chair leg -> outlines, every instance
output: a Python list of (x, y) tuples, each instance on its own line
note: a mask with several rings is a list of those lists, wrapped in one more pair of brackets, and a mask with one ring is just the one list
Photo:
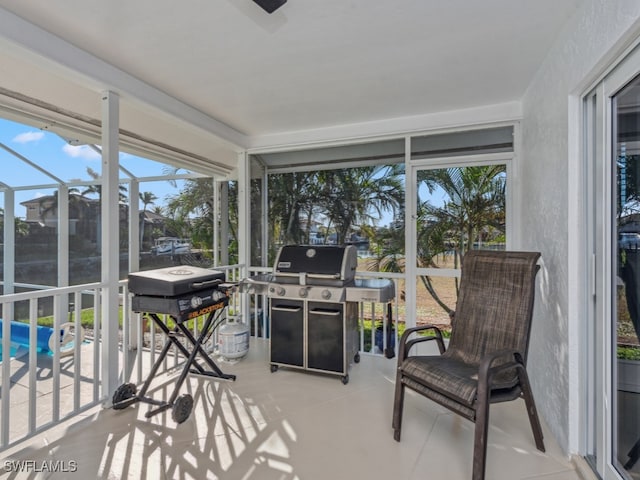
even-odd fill
[(399, 368), (396, 379), (393, 414), (392, 427), (394, 430), (394, 439), (399, 442), (400, 441), (404, 399), (405, 387), (401, 379), (402, 375)]
[(545, 448), (543, 440), (543, 435), (541, 426), (537, 412), (533, 395), (525, 368), (522, 366), (518, 366), (518, 372), (521, 388), (534, 437), (536, 446), (539, 451), (545, 452)]
[(482, 392), (480, 387), (477, 394), (478, 397), (476, 411), (474, 439), (473, 467), (472, 480), (484, 480), (485, 476), (488, 430), (489, 422), (489, 403), (488, 392)]

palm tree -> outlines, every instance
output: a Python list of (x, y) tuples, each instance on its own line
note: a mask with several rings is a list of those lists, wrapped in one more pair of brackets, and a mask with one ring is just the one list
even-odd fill
[(396, 210), (402, 205), (404, 198), (401, 177), (404, 167), (401, 163), (389, 166), (377, 166), (325, 171), (319, 173), (319, 181), (322, 185), (320, 203), (329, 219), (336, 227), (337, 243), (346, 242), (348, 233), (354, 225), (369, 225), (382, 216), (382, 211)]
[(186, 180), (180, 193), (170, 197), (166, 207), (167, 212), (171, 218), (168, 226), (179, 236), (192, 239), (196, 243), (210, 244), (210, 240), (213, 236), (213, 185), (211, 177)]
[[(94, 185), (89, 185), (85, 190), (81, 192), (82, 196), (97, 195), (99, 200), (98, 205), (98, 209), (95, 220), (96, 224), (96, 238), (98, 242), (100, 242), (101, 236), (101, 216), (102, 194), (102, 184), (96, 184)], [(120, 231), (120, 244), (121, 248), (126, 248), (127, 228), (127, 222), (122, 220), (127, 217), (126, 216), (121, 208), (119, 214), (120, 221), (119, 225)], [(120, 183), (118, 186), (118, 201), (119, 205), (125, 205), (128, 200), (126, 193), (127, 193), (127, 187)], [(87, 167), (86, 171), (91, 178), (95, 180), (101, 179), (101, 175), (95, 171), (91, 167)]]
[(152, 205), (158, 197), (151, 192), (145, 191), (147, 192), (139, 192), (139, 196), (140, 200), (143, 204), (143, 210), (140, 217), (140, 249), (142, 249), (144, 237), (144, 231), (146, 210), (148, 205)]
[(391, 272), (396, 273), (404, 271), (405, 266), (404, 243), (404, 228), (383, 227), (376, 229), (367, 236), (376, 240), (370, 243), (370, 250), (373, 256), (365, 260), (365, 266), (368, 271), (377, 272)]
[[(504, 164), (491, 166), (459, 167), (421, 171), (418, 176), (418, 182), (423, 182), (431, 194), (438, 189), (444, 192), (447, 199), (440, 205), (435, 205), (428, 199), (418, 204), (418, 221), (417, 258), (419, 266), (437, 268), (436, 256), (441, 255), (453, 255), (454, 268), (458, 268), (466, 251), (477, 245), (481, 245), (485, 238), (504, 238), (505, 224), (505, 189), (506, 181)], [(454, 310), (441, 300), (435, 288), (431, 276), (421, 276), (422, 283), (432, 297), (447, 313), (451, 314)], [(458, 278), (455, 282), (456, 294), (458, 289)]]
[(462, 167), (421, 171), (418, 176), (418, 182), (425, 183), (431, 195), (438, 189), (444, 192), (447, 199), (440, 205), (434, 205), (430, 199), (418, 204), (419, 255), (425, 266), (435, 266), (433, 260), (436, 255), (452, 249), (455, 253), (456, 267), (466, 251), (473, 247), (474, 242), (481, 243), (488, 234), (504, 233), (505, 219), (505, 165), (493, 165), (492, 166)]
[[(448, 255), (453, 256), (453, 268), (458, 268), (465, 252), (487, 240), (503, 240), (505, 229), (505, 165), (460, 167), (419, 171), (417, 180), (419, 184), (425, 185), (430, 195), (425, 201), (418, 199), (417, 210), (417, 262), (420, 267), (439, 268), (438, 258)], [(376, 257), (369, 262), (368, 268), (381, 271), (399, 272), (404, 270), (404, 238), (399, 232), (404, 231), (404, 224), (399, 222), (397, 235), (393, 229), (383, 235), (378, 234), (378, 251), (374, 250)], [(421, 282), (437, 304), (449, 314), (453, 311), (440, 297), (430, 276), (421, 276)], [(436, 192), (442, 193), (446, 200), (440, 203), (433, 202), (431, 195)], [(459, 280), (455, 279), (456, 291)]]
[[(22, 237), (26, 236), (29, 232), (29, 227), (27, 223), (23, 220), (21, 218), (15, 217), (14, 222), (15, 233), (16, 237)], [(4, 209), (0, 207), (0, 239), (3, 238), (4, 232)]]
[(304, 243), (308, 238), (313, 219), (324, 217), (328, 223), (327, 230), (335, 227), (338, 243), (344, 242), (353, 225), (365, 226), (373, 223), (382, 216), (382, 211), (399, 209), (403, 201), (403, 191), (401, 180), (402, 165), (393, 165), (322, 171), (318, 172), (299, 172), (283, 174), (274, 174), (269, 176), (269, 214), (272, 230), (271, 235), (272, 243)]
[[(268, 180), (270, 228), (271, 228), (270, 237), (275, 241), (271, 243), (290, 243), (294, 244), (305, 243), (305, 229), (301, 221), (305, 218), (310, 219), (313, 215), (313, 206), (319, 196), (317, 176), (317, 172), (296, 172), (284, 174), (270, 174)], [(310, 225), (306, 225), (306, 232), (309, 232)]]
[[(87, 186), (85, 190), (81, 192), (81, 195), (84, 196), (95, 194), (101, 199), (101, 184), (92, 185)], [(119, 184), (119, 202), (124, 204), (127, 200), (127, 188), (123, 184)], [(86, 171), (90, 177), (94, 180), (99, 180), (101, 177), (101, 175), (90, 167), (87, 167)]]

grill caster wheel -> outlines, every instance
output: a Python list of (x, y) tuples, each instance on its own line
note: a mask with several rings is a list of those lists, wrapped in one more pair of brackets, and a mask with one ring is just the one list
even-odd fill
[(123, 409), (132, 404), (136, 399), (136, 392), (137, 390), (135, 384), (131, 383), (123, 384), (116, 389), (112, 398), (112, 409), (117, 410)]
[(270, 367), (271, 372), (273, 373), (277, 371), (278, 369), (278, 365), (273, 365), (273, 363)]
[(343, 384), (346, 385), (349, 381), (349, 377), (350, 376), (346, 375), (341, 378)]
[(358, 353), (356, 353), (354, 357), (354, 361), (355, 363), (359, 363), (360, 361), (360, 354)]
[(184, 422), (189, 416), (192, 410), (193, 404), (193, 397), (189, 394), (185, 394), (179, 396), (176, 400), (172, 408), (172, 418), (175, 422), (179, 424)]

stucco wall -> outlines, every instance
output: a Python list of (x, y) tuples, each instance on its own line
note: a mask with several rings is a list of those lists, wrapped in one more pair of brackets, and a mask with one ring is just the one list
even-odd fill
[(578, 318), (580, 293), (576, 283), (580, 277), (580, 207), (583, 191), (579, 186), (581, 162), (578, 147), (579, 129), (578, 100), (580, 91), (596, 79), (606, 63), (611, 61), (622, 44), (629, 43), (629, 32), (636, 31), (640, 14), (640, 2), (636, 0), (585, 0), (556, 40), (555, 44), (531, 83), (523, 99), (522, 152), (517, 195), (521, 195), (522, 248), (542, 251), (544, 265), (541, 273), (529, 357), (529, 371), (540, 413), (562, 447), (568, 454), (579, 453), (579, 437), (581, 416), (577, 414), (580, 371), (577, 339), (583, 320)]

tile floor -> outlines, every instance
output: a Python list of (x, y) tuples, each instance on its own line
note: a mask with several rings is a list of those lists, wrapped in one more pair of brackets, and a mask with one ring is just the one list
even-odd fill
[[(193, 394), (195, 404), (190, 417), (182, 424), (175, 424), (169, 411), (145, 419), (150, 404), (139, 403), (120, 411), (97, 408), (0, 454), (0, 478), (105, 479), (245, 479), (268, 480), (365, 479), (370, 480), (469, 479), (471, 475), (473, 424), (412, 393), (407, 393), (402, 442), (394, 442), (391, 427), (395, 359), (366, 355), (351, 369), (349, 384), (343, 385), (338, 376), (315, 374), (282, 368), (272, 374), (269, 368), (266, 342), (258, 340), (252, 342), (248, 356), (235, 363), (217, 362), (224, 372), (237, 374), (236, 382), (190, 377), (182, 389)], [(537, 452), (522, 401), (492, 406), (487, 461), (487, 480), (539, 479), (544, 480), (576, 480), (581, 478), (544, 426), (547, 453)], [(150, 395), (157, 399), (167, 398), (173, 391), (175, 373), (154, 379)]]

